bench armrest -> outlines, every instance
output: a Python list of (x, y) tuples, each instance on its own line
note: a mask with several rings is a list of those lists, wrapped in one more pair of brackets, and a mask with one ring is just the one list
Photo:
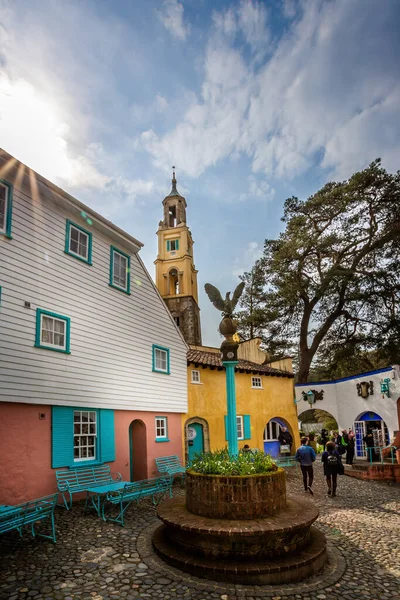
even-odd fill
[(70, 485), (68, 481), (65, 481), (61, 482), (57, 482), (57, 486), (59, 491), (63, 493), (69, 491)]
[(122, 481), (122, 475), (118, 472), (110, 472), (111, 476), (114, 481), (118, 482)]

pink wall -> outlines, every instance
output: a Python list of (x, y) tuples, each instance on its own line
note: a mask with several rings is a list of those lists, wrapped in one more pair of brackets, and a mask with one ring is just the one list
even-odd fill
[[(15, 504), (40, 497), (57, 491), (54, 471), (51, 467), (51, 407), (46, 405), (34, 405), (19, 403), (0, 403), (0, 504)], [(130, 481), (129, 427), (132, 420), (139, 419), (145, 423), (147, 436), (147, 463), (148, 477), (158, 476), (154, 460), (158, 456), (177, 455), (182, 459), (182, 441), (181, 414), (160, 412), (156, 413), (115, 410), (115, 428), (116, 460), (110, 464), (112, 471), (120, 472), (124, 481)], [(168, 434), (170, 442), (156, 443), (154, 419), (156, 415), (168, 416)], [(39, 420), (39, 413), (44, 413), (45, 419)]]

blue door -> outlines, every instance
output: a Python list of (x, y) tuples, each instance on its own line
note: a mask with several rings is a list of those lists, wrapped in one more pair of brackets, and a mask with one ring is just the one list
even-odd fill
[(204, 445), (203, 426), (199, 423), (191, 423), (188, 427), (188, 455), (189, 463), (191, 462), (195, 454), (199, 453), (204, 452)]

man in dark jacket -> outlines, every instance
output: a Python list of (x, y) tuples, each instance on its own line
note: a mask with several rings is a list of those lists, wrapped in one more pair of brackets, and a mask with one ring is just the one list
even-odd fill
[(292, 436), (286, 427), (282, 427), (280, 433), (278, 437), (278, 441), (283, 445), (289, 445), (291, 450), (293, 442), (293, 440)]
[[(302, 446), (297, 450), (295, 458), (300, 464), (303, 477), (303, 481), (305, 492), (309, 491), (312, 496), (313, 494), (312, 488), (313, 478), (313, 463), (316, 459), (316, 454), (314, 450), (311, 446), (307, 445), (307, 438), (303, 437), (301, 440)], [(306, 481), (308, 476), (308, 482)]]

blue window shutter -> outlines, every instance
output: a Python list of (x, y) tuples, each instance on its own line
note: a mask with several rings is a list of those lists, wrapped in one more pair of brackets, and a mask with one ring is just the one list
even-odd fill
[(227, 431), (227, 415), (224, 416), (225, 433), (225, 438), (226, 442), (228, 440)]
[(115, 461), (115, 438), (114, 415), (114, 411), (107, 409), (99, 409), (99, 436), (100, 454), (99, 459), (103, 462)]
[(171, 241), (167, 240), (167, 251), (170, 251), (170, 242)]
[(58, 406), (52, 406), (52, 468), (65, 467), (73, 465), (73, 408)]
[(179, 239), (177, 239), (175, 243), (176, 245), (176, 250), (179, 250)]
[(248, 440), (251, 439), (251, 432), (250, 419), (250, 415), (245, 415), (243, 416), (244, 426), (244, 439)]

